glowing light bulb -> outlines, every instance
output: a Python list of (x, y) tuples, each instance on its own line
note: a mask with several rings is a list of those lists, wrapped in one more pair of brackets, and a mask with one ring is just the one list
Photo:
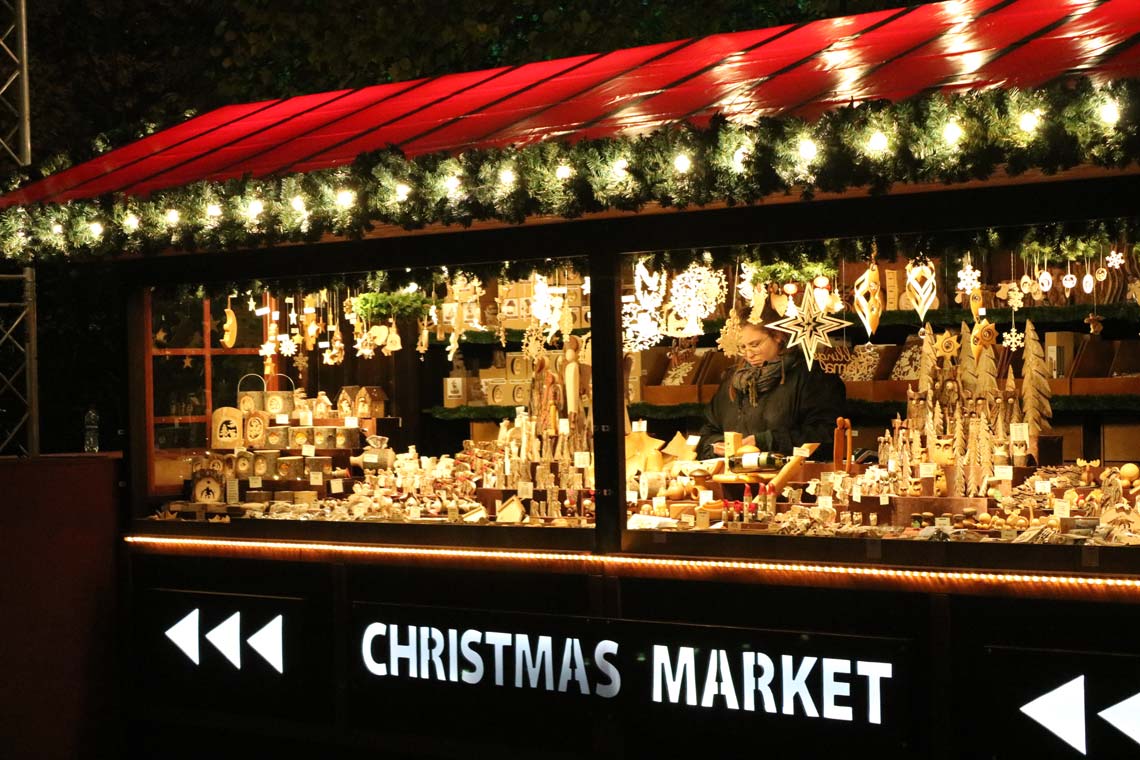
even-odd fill
[(954, 121), (950, 121), (945, 126), (943, 130), (943, 138), (950, 146), (955, 146), (964, 134), (962, 128)]
[(1120, 115), (1119, 107), (1115, 101), (1111, 100), (1107, 100), (1099, 107), (1099, 116), (1102, 122), (1109, 126), (1114, 126), (1119, 121)]
[(137, 216), (133, 214), (129, 214), (124, 218), (123, 225), (125, 229), (130, 232), (134, 232), (139, 228), (140, 222)]
[(887, 136), (881, 131), (875, 131), (868, 140), (868, 150), (873, 153), (882, 153), (888, 150), (889, 144)]
[(305, 202), (302, 196), (298, 195), (291, 198), (290, 205), (293, 210), (299, 213), (304, 213), (306, 210)]
[(207, 217), (214, 218), (222, 216), (222, 209), (218, 204), (214, 203), (209, 203), (206, 208), (206, 213)]
[(355, 204), (356, 194), (350, 190), (340, 190), (336, 196), (335, 202), (338, 208), (345, 209), (351, 208)]
[(556, 168), (555, 173), (556, 178), (560, 180), (565, 180), (570, 178), (573, 172), (570, 166), (563, 163)]
[(454, 175), (451, 175), (445, 180), (444, 185), (449, 195), (455, 195), (459, 189), (461, 183), (459, 177)]
[(499, 180), (502, 185), (507, 186), (513, 186), (517, 180), (515, 172), (510, 168), (503, 168), (499, 174)]
[(612, 169), (613, 175), (618, 179), (625, 179), (628, 175), (628, 169), (629, 163), (627, 159), (623, 158), (620, 158), (613, 162)]
[(165, 214), (165, 221), (170, 225), (175, 225), (179, 223), (180, 219), (180, 212), (176, 209), (168, 209)]
[(247, 215), (252, 219), (256, 219), (264, 210), (264, 205), (262, 201), (258, 199), (255, 199), (250, 201), (247, 208)]
[(732, 167), (735, 172), (742, 173), (745, 169), (745, 162), (751, 151), (749, 146), (740, 146), (733, 152), (732, 161)]
[(818, 154), (818, 148), (815, 142), (808, 138), (802, 138), (798, 144), (798, 152), (801, 158), (809, 162), (815, 159)]
[(674, 159), (673, 164), (675, 169), (678, 173), (685, 174), (692, 168), (692, 162), (689, 156), (685, 154), (678, 154)]
[(395, 187), (395, 195), (397, 202), (403, 202), (409, 197), (411, 190), (409, 186), (403, 183), (398, 183)]
[(409, 293), (415, 293), (419, 288), (418, 284), (413, 281), (404, 288), (404, 292)]
[(89, 227), (91, 234), (95, 237), (99, 237), (104, 233), (104, 228), (101, 223), (96, 221), (91, 223)]
[(51, 228), (52, 233), (56, 235), (61, 235), (63, 232), (63, 226), (58, 223), (54, 223)]
[(1038, 127), (1040, 122), (1040, 118), (1037, 112), (1026, 112), (1021, 115), (1018, 123), (1021, 130), (1027, 133), (1033, 133)]

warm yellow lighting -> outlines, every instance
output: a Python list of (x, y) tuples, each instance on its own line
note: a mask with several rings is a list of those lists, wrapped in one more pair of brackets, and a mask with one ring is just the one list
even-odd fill
[(101, 223), (96, 221), (97, 222), (92, 222), (89, 226), (90, 231), (93, 236), (97, 238), (101, 236), (104, 232), (104, 228)]
[(887, 136), (881, 131), (875, 131), (868, 140), (868, 150), (872, 153), (882, 153), (887, 151), (889, 147), (889, 142)]
[(54, 223), (51, 228), (52, 233), (56, 235), (61, 235), (63, 232), (63, 228), (62, 224)]
[(745, 169), (745, 162), (751, 151), (751, 147), (746, 145), (737, 148), (733, 153), (732, 160), (732, 167), (735, 172), (739, 173), (743, 173)]
[(555, 174), (556, 178), (560, 180), (567, 180), (572, 176), (573, 172), (572, 168), (569, 165), (563, 164), (556, 167)]
[(461, 183), (459, 177), (455, 175), (451, 175), (445, 179), (444, 185), (449, 195), (455, 195), (459, 190)]
[(499, 180), (502, 185), (509, 187), (514, 185), (517, 179), (514, 171), (510, 168), (503, 168), (499, 174)]
[(395, 195), (397, 202), (403, 202), (410, 196), (411, 188), (407, 184), (399, 183), (395, 187)]
[(343, 209), (351, 208), (355, 204), (356, 194), (350, 190), (341, 190), (337, 193), (335, 202), (338, 208)]
[(263, 213), (264, 209), (264, 205), (262, 201), (258, 199), (251, 200), (247, 207), (247, 214), (250, 219), (256, 220), (259, 215)]
[(172, 225), (178, 224), (180, 220), (180, 212), (176, 209), (168, 209), (165, 214), (165, 220), (167, 224)]
[(1120, 113), (1119, 108), (1116, 102), (1112, 100), (1107, 100), (1099, 107), (1099, 117), (1104, 124), (1111, 127), (1116, 125), (1120, 118)]
[(685, 154), (678, 154), (674, 159), (673, 164), (676, 171), (682, 174), (687, 173), (692, 168), (692, 162), (689, 156)]
[(124, 228), (129, 232), (137, 231), (141, 222), (135, 214), (128, 214), (124, 219), (123, 224)]
[(818, 154), (818, 148), (815, 142), (808, 138), (801, 138), (798, 144), (798, 153), (802, 159), (809, 162), (815, 159)]
[(298, 195), (292, 198), (290, 204), (292, 209), (298, 213), (304, 213), (306, 210), (305, 202), (302, 196)]
[(943, 130), (943, 138), (950, 146), (955, 146), (964, 135), (962, 128), (954, 121), (950, 121), (945, 126)]
[(1019, 127), (1023, 132), (1030, 133), (1035, 132), (1040, 123), (1040, 118), (1037, 112), (1024, 112), (1019, 118)]
[(417, 283), (413, 281), (404, 288), (404, 292), (409, 293), (413, 293), (418, 291), (419, 287)]
[(618, 180), (625, 179), (628, 175), (628, 169), (629, 163), (627, 159), (623, 158), (620, 158), (613, 162), (612, 169), (613, 174)]

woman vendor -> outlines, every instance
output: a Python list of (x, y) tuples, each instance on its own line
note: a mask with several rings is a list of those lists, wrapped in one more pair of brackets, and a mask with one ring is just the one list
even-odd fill
[(743, 437), (742, 445), (753, 445), (764, 451), (791, 454), (794, 447), (810, 442), (822, 444), (815, 454), (817, 458), (830, 458), (836, 418), (845, 416), (846, 389), (837, 375), (824, 373), (817, 364), (810, 370), (800, 348), (786, 349), (789, 334), (764, 326), (779, 318), (775, 311), (766, 305), (763, 324), (744, 323), (740, 336), (742, 357), (736, 367), (728, 373), (706, 410), (698, 447), (698, 458), (710, 458), (724, 455), (724, 435), (725, 431), (740, 432)]

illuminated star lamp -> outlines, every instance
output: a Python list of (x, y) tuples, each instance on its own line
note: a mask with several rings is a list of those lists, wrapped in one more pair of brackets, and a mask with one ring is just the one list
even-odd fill
[(813, 366), (816, 353), (820, 346), (832, 347), (828, 334), (853, 324), (847, 321), (833, 317), (820, 309), (813, 295), (805, 291), (798, 309), (794, 314), (767, 324), (768, 328), (788, 333), (791, 337), (787, 345), (788, 349), (800, 346), (807, 361), (809, 371)]

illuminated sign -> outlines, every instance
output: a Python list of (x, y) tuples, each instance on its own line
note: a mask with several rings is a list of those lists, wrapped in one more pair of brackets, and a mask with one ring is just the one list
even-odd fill
[[(279, 673), (284, 674), (283, 645), (283, 616), (279, 614), (247, 639), (246, 643)], [(241, 612), (235, 612), (205, 634), (205, 638), (237, 669), (241, 670)], [(200, 634), (199, 630), (200, 610), (196, 607), (164, 632), (165, 636), (196, 665), (200, 665)]]

